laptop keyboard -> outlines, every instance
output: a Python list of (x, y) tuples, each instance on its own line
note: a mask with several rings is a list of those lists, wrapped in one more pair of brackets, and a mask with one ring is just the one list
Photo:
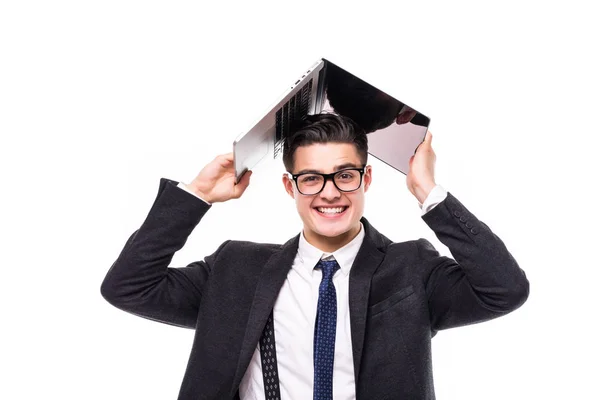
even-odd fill
[(311, 102), (311, 90), (313, 81), (312, 79), (307, 83), (295, 95), (276, 112), (276, 130), (274, 152), (274, 158), (276, 158), (282, 150), (283, 145), (283, 141), (287, 136), (293, 123), (301, 119), (308, 114), (309, 106)]

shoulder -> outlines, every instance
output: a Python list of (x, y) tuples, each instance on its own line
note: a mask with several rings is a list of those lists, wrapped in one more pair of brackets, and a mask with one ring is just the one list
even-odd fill
[(430, 241), (424, 238), (400, 242), (393, 242), (389, 244), (386, 249), (386, 259), (395, 265), (401, 265), (413, 274), (427, 274), (430, 269), (448, 260), (448, 258), (442, 256)]
[(250, 256), (254, 257), (263, 256), (269, 256), (282, 249), (283, 244), (261, 243), (249, 241), (233, 240), (229, 240), (220, 245), (220, 254), (231, 257), (245, 257)]
[(391, 240), (377, 230), (364, 218), (362, 221), (366, 229), (366, 238), (370, 240), (378, 249), (384, 253), (386, 258), (406, 261), (412, 264), (421, 260), (436, 258), (439, 254), (433, 245), (426, 239), (422, 238), (398, 242)]
[(235, 281), (249, 279), (258, 276), (267, 261), (276, 253), (281, 250), (282, 245), (278, 244), (250, 242), (252, 241), (228, 240), (221, 244), (217, 251), (208, 259), (204, 259), (211, 265), (212, 275), (212, 279), (228, 281)]
[(425, 260), (439, 257), (439, 253), (430, 241), (424, 238), (419, 238), (419, 239), (412, 241), (421, 258), (425, 259)]
[(439, 253), (430, 241), (424, 238), (418, 238), (420, 239), (398, 242), (389, 242), (386, 247), (385, 251), (388, 256), (400, 255), (409, 256), (413, 258), (425, 259), (438, 257)]

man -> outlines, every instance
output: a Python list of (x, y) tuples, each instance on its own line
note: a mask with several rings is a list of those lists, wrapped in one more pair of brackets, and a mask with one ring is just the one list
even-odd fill
[(367, 135), (348, 118), (331, 115), (309, 116), (303, 126), (285, 140), (283, 158), (287, 172), (282, 178), (286, 192), (294, 199), (303, 224), (302, 232), (282, 245), (235, 241), (226, 241), (211, 256), (182, 268), (167, 268), (174, 253), (183, 247), (187, 238), (213, 204), (240, 197), (249, 185), (250, 171), (236, 186), (231, 153), (217, 158), (202, 169), (189, 185), (163, 179), (156, 199), (143, 225), (132, 235), (102, 283), (102, 295), (115, 306), (139, 316), (196, 330), (192, 351), (180, 391), (179, 399), (434, 399), (430, 338), (439, 330), (485, 321), (508, 313), (522, 305), (528, 296), (529, 282), (500, 239), (455, 198), (434, 182), (434, 156), (430, 132), (411, 160), (406, 184), (423, 208), (423, 218), (457, 260), (441, 256), (426, 239), (393, 244), (362, 217), (365, 197), (372, 180), (372, 167), (367, 165)]

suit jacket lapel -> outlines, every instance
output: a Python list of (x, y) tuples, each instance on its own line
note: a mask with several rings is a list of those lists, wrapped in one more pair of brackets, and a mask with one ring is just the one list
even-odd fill
[[(297, 254), (299, 239), (299, 234), (283, 245), (280, 251), (272, 255), (263, 268), (258, 282), (250, 312), (247, 326), (233, 383), (231, 398), (237, 391), (240, 383), (253, 355), (269, 315), (274, 305), (280, 290)], [(389, 240), (373, 228), (366, 219), (362, 217), (361, 221), (365, 229), (365, 237), (350, 272), (349, 283), (349, 300), (355, 381), (358, 382), (359, 370), (362, 354), (371, 281), (372, 276), (382, 261), (385, 255), (383, 251)]]
[(365, 229), (365, 237), (356, 258), (350, 271), (349, 284), (349, 300), (351, 327), (355, 382), (358, 383), (365, 332), (368, 304), (372, 277), (375, 271), (383, 260), (385, 255), (383, 249), (389, 240), (374, 229), (364, 217), (361, 220)]
[(281, 250), (272, 255), (263, 268), (259, 278), (252, 305), (250, 311), (247, 326), (234, 379), (231, 397), (235, 394), (253, 355), (269, 315), (272, 310), (279, 292), (292, 265), (297, 252), (300, 235), (297, 235), (282, 246)]

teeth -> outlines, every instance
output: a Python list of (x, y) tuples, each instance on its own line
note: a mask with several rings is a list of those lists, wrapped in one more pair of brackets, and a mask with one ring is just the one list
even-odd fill
[(340, 213), (344, 211), (345, 207), (330, 208), (326, 208), (321, 207), (317, 208), (319, 212), (324, 213), (331, 214)]

